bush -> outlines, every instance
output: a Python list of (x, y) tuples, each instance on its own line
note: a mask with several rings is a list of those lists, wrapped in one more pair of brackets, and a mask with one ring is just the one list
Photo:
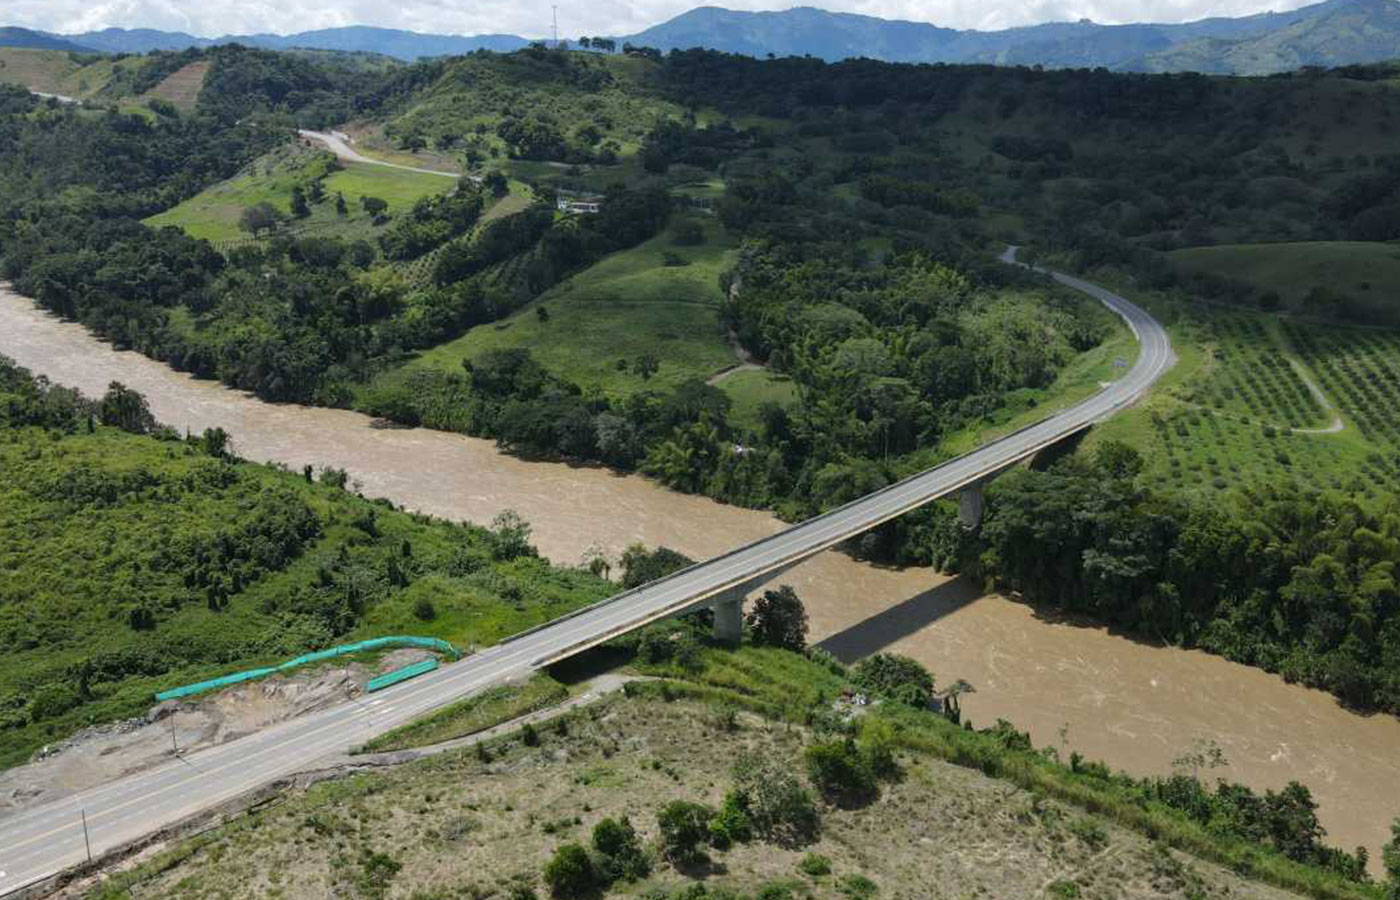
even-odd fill
[(591, 860), (584, 848), (576, 842), (560, 846), (544, 869), (544, 878), (554, 896), (560, 898), (578, 898), (586, 896), (598, 886), (599, 878)]
[(662, 852), (666, 859), (678, 865), (690, 865), (701, 861), (706, 858), (702, 847), (710, 838), (709, 825), (716, 814), (708, 806), (676, 799), (660, 809), (657, 818), (661, 834)]
[(806, 875), (816, 877), (830, 874), (832, 870), (830, 859), (823, 855), (815, 853), (807, 853), (800, 861), (798, 865), (799, 871)]
[(878, 791), (875, 775), (852, 741), (848, 739), (811, 744), (804, 753), (808, 777), (819, 792), (830, 801), (843, 806), (859, 805), (873, 800)]
[(921, 707), (926, 704), (933, 692), (935, 684), (933, 676), (918, 662), (908, 657), (890, 653), (881, 653), (863, 659), (854, 667), (853, 680), (858, 687), (870, 693), (884, 696), (907, 704)]
[(819, 818), (812, 795), (800, 782), (785, 762), (753, 752), (743, 752), (735, 762), (732, 771), (736, 791), (742, 794), (753, 830), (769, 841), (784, 846), (797, 846), (810, 841), (818, 832)]
[(592, 835), (593, 848), (598, 857), (597, 868), (601, 877), (608, 882), (637, 880), (649, 874), (651, 866), (643, 850), (639, 839), (629, 819), (625, 816), (620, 820), (605, 818), (595, 826)]
[(709, 824), (710, 840), (711, 844), (720, 849), (726, 849), (736, 843), (745, 843), (752, 838), (753, 830), (748, 808), (748, 798), (741, 792), (732, 789), (726, 796), (718, 812)]
[(859, 874), (852, 874), (842, 878), (838, 887), (839, 893), (854, 900), (866, 900), (878, 894), (878, 887), (871, 879)]

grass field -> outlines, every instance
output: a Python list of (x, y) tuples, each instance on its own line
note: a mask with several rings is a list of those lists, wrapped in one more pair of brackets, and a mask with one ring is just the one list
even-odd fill
[[(250, 237), (238, 227), (239, 218), (245, 208), (267, 201), (286, 214), (290, 212), (291, 189), (297, 185), (305, 186), (326, 173), (331, 157), (326, 153), (288, 146), (261, 158), (250, 166), (250, 171), (209, 188), (189, 200), (145, 221), (151, 226), (178, 226), (193, 236), (218, 243), (247, 241)], [(351, 239), (372, 238), (379, 232), (359, 204), (361, 196), (376, 196), (388, 202), (390, 215), (406, 211), (421, 197), (451, 189), (455, 182), (450, 178), (352, 162), (325, 176), (326, 201), (312, 207), (312, 216), (302, 221), (292, 221), (288, 227), (300, 234), (321, 234)], [(346, 197), (349, 213), (344, 219), (337, 215), (333, 198), (339, 192)]]
[(169, 101), (183, 112), (194, 110), (211, 63), (202, 60), (185, 66), (173, 73), (145, 95), (143, 99), (156, 98)]
[(732, 401), (731, 422), (739, 428), (757, 429), (759, 422), (759, 411), (765, 403), (775, 403), (782, 406), (789, 406), (795, 403), (798, 397), (798, 389), (796, 383), (786, 376), (765, 370), (745, 370), (725, 378), (719, 385)]
[[(719, 274), (732, 264), (733, 248), (715, 223), (704, 221), (706, 241), (697, 246), (675, 246), (668, 231), (630, 250), (616, 253), (551, 289), (533, 303), (502, 322), (479, 326), (460, 338), (429, 350), (401, 369), (382, 377), (394, 379), (420, 367), (459, 372), (462, 360), (493, 349), (525, 347), (553, 373), (616, 398), (644, 389), (664, 390), (692, 378), (707, 377), (735, 361), (717, 318), (720, 301)], [(634, 373), (630, 365), (644, 353), (655, 353), (661, 368), (647, 380)], [(663, 265), (667, 253), (686, 262), (682, 265)], [(546, 319), (536, 311), (546, 309)]]
[(1249, 283), (1262, 292), (1275, 292), (1287, 309), (1308, 311), (1307, 297), (1311, 291), (1321, 288), (1341, 298), (1367, 321), (1400, 324), (1400, 244), (1365, 242), (1306, 242), (1298, 243), (1223, 245), (1178, 250), (1169, 254), (1173, 263), (1185, 271), (1210, 273)]
[(66, 52), (23, 48), (0, 48), (0, 82), (16, 84), (35, 90), (83, 99), (92, 96), (106, 86), (112, 76), (112, 61), (102, 60), (84, 65), (74, 62)]

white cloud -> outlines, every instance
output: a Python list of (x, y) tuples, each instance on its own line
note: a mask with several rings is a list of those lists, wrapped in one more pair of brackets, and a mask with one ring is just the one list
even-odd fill
[[(550, 30), (551, 0), (476, 0), (467, 3), (454, 0), (251, 0), (0, 0), (0, 23), (70, 33), (112, 26), (184, 31), (203, 36), (261, 32), (287, 33), (352, 24), (364, 24), (434, 33), (515, 33), (530, 36), (546, 36)], [(1311, 0), (827, 0), (815, 4), (834, 10), (926, 22), (948, 27), (993, 29), (1044, 22), (1089, 18), (1103, 23), (1187, 21), (1213, 15), (1236, 16), (1262, 11), (1294, 9)], [(592, 0), (558, 4), (561, 35), (633, 33), (685, 11), (696, 4), (687, 0)], [(803, 0), (708, 0), (737, 10), (785, 9)]]

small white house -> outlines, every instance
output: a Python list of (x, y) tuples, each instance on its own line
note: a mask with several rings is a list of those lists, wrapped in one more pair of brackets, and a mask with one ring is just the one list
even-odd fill
[(568, 214), (598, 214), (601, 209), (601, 199), (596, 197), (580, 198), (561, 196), (557, 199), (557, 209)]

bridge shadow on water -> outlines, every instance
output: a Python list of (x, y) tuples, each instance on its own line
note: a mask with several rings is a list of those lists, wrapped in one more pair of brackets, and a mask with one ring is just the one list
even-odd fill
[(975, 579), (964, 576), (958, 576), (949, 581), (897, 604), (821, 641), (818, 645), (844, 662), (850, 662), (880, 651), (901, 639), (965, 607), (983, 596), (985, 592)]

